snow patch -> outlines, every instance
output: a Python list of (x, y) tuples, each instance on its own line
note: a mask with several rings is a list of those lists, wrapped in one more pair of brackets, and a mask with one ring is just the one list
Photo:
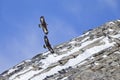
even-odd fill
[[(74, 65), (78, 64), (91, 56), (96, 53), (100, 52), (100, 51), (110, 47), (113, 46), (114, 43), (110, 43), (106, 40), (108, 39), (106, 38), (102, 40), (105, 41), (105, 45), (96, 46), (87, 50), (82, 54), (78, 55), (76, 58), (72, 59), (69, 60), (64, 66), (60, 66), (60, 65), (53, 68), (49, 71), (38, 76), (34, 77), (34, 79), (33, 80), (41, 79), (41, 80), (45, 78), (45, 77), (56, 73), (62, 69), (64, 69), (70, 66), (76, 66)], [(98, 65), (97, 62), (96, 65)]]
[(88, 37), (84, 38), (81, 42), (81, 43), (84, 42), (90, 38), (91, 37)]
[(100, 64), (96, 62), (93, 64), (98, 65)]
[(116, 20), (120, 22), (120, 19)]
[(105, 58), (108, 56), (106, 55), (101, 56), (104, 58)]
[(112, 25), (116, 23), (113, 22), (108, 22), (108, 25)]
[(111, 31), (115, 31), (112, 29), (108, 29), (108, 31), (113, 32)]
[(120, 34), (118, 34), (116, 35), (110, 37), (116, 38), (120, 38)]
[(65, 77), (60, 80), (64, 80), (68, 78), (69, 77)]

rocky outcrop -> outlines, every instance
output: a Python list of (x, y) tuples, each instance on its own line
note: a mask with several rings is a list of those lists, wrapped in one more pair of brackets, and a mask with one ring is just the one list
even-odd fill
[(49, 52), (42, 53), (37, 55), (31, 59), (30, 60), (26, 60), (15, 66), (9, 70), (6, 71), (1, 74), (0, 79), (1, 80), (120, 80), (120, 76), (119, 78), (120, 72), (120, 20), (116, 20), (116, 21), (109, 22), (95, 29), (91, 30), (90, 30), (82, 35), (82, 36), (75, 38), (69, 41), (56, 46), (54, 48), (55, 53), (53, 54), (52, 54)]

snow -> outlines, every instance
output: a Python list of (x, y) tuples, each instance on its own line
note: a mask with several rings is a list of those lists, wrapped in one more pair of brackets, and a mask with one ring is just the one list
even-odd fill
[(32, 67), (28, 67), (27, 69), (20, 71), (22, 72), (17, 73), (10, 77), (10, 79), (14, 79), (17, 75), (25, 74), (24, 73), (32, 69)]
[(65, 77), (60, 80), (64, 80), (68, 78), (69, 77)]
[(112, 25), (116, 23), (112, 22), (108, 22), (107, 26), (108, 25)]
[(89, 58), (92, 59), (94, 59), (94, 57)]
[(120, 22), (120, 19), (116, 20)]
[(43, 55), (47, 55), (51, 52), (48, 51), (48, 52), (43, 53)]
[[(9, 74), (18, 69), (19, 68), (13, 68), (15, 69), (11, 68), (8, 72), (7, 74)], [(24, 64), (24, 62), (22, 62), (17, 65), (15, 66), (19, 66)]]
[(44, 64), (43, 67), (43, 68), (47, 68), (50, 64), (54, 63), (61, 59), (63, 56), (63, 55), (55, 57), (56, 56), (50, 55), (45, 59), (40, 61)]
[(87, 46), (87, 45), (92, 43), (103, 38), (104, 37), (99, 37), (101, 38), (97, 38), (90, 41), (87, 41), (81, 44), (83, 48), (84, 47)]
[(108, 29), (108, 31), (113, 32), (111, 31), (115, 31), (112, 29)]
[(73, 68), (77, 66), (79, 66), (87, 62), (88, 61), (82, 61), (77, 64), (78, 65), (73, 66)]
[(72, 66), (79, 63), (80, 62), (86, 59), (92, 55), (99, 52), (100, 51), (105, 49), (113, 45), (113, 43), (110, 44), (110, 42), (109, 44), (107, 40), (105, 40), (106, 44), (105, 45), (97, 46), (96, 46), (85, 51), (85, 52), (74, 59), (69, 60), (69, 62), (65, 65), (69, 65)]
[(17, 69), (11, 69), (8, 71), (8, 75), (9, 74)]
[(118, 52), (117, 50), (115, 53), (120, 54), (119, 50)]
[(81, 43), (86, 41), (86, 40), (90, 38), (91, 37), (88, 37), (84, 38), (81, 42)]
[(91, 32), (87, 32), (83, 35), (87, 35)]
[(105, 58), (108, 56), (106, 55), (101, 56), (104, 58)]
[(32, 75), (36, 73), (36, 71), (29, 71), (31, 72), (27, 72), (25, 75), (21, 75), (21, 76), (14, 79), (15, 80), (29, 80), (30, 76), (34, 76)]
[(100, 64), (96, 62), (93, 64), (98, 65)]
[[(56, 73), (62, 69), (64, 69), (70, 66), (74, 66), (79, 63), (83, 61), (91, 56), (96, 53), (100, 52), (100, 51), (110, 47), (113, 46), (114, 43), (109, 43), (106, 37), (105, 39), (102, 40), (105, 41), (106, 44), (105, 45), (97, 46), (94, 47), (87, 50), (82, 54), (81, 54), (75, 58), (74, 59), (70, 59), (64, 66), (57, 66), (53, 68), (49, 71), (40, 75), (33, 78), (32, 80), (34, 80), (41, 79), (41, 80), (45, 78), (45, 77)], [(97, 62), (96, 65), (98, 65)]]
[(116, 35), (110, 37), (116, 38), (120, 38), (120, 34), (118, 34)]
[(43, 68), (47, 68), (49, 65), (58, 61), (63, 57), (65, 56), (69, 56), (70, 54), (74, 54), (73, 53), (78, 51), (84, 47), (92, 43), (97, 40), (101, 39), (102, 37), (98, 38), (97, 38), (91, 41), (89, 41), (82, 43), (82, 45), (81, 46), (74, 49), (70, 52), (68, 52), (65, 54), (58, 56), (50, 55), (45, 59), (40, 61), (44, 64)]
[[(68, 68), (70, 66), (74, 67), (79, 64), (80, 65), (86, 62), (85, 60), (90, 57), (94, 54), (95, 54), (101, 51), (114, 45), (115, 43), (116, 42), (109, 43), (108, 39), (106, 36), (105, 38), (103, 37), (97, 38), (89, 41), (84, 42), (86, 40), (90, 37), (86, 37), (86, 38), (82, 40), (84, 43), (82, 43), (80, 47), (76, 47), (72, 49), (72, 50), (65, 53), (66, 54), (59, 55), (47, 54), (50, 52), (47, 52), (43, 55), (48, 55), (47, 58), (46, 59), (42, 59), (40, 62), (44, 65), (40, 67), (42, 67), (42, 70), (35, 71), (31, 69), (33, 69), (34, 68), (30, 66), (26, 69), (21, 71), (22, 72), (17, 73), (9, 78), (12, 80), (27, 80), (31, 77), (34, 77), (30, 80), (43, 80), (45, 77), (56, 73), (62, 69)], [(95, 46), (86, 50), (81, 54), (79, 54), (76, 58), (70, 59), (67, 63), (62, 66), (60, 65), (53, 68), (47, 72), (45, 72), (41, 74), (39, 74), (41, 72), (48, 68), (52, 63), (55, 63), (62, 59), (64, 57), (66, 57), (76, 52), (77, 52), (84, 47), (98, 40), (99, 40), (100, 40), (105, 42), (106, 43), (98, 46)], [(108, 56), (106, 55), (101, 56), (104, 57), (104, 58)], [(10, 72), (14, 71), (14, 69), (10, 69), (12, 70), (8, 72)], [(120, 35), (117, 35), (115, 36), (112, 37), (116, 37), (120, 36)], [(99, 63), (95, 63), (95, 65), (99, 65)], [(21, 76), (17, 77), (15, 76), (19, 75)], [(22, 74), (24, 74), (25, 72), (25, 75), (20, 75)], [(75, 43), (74, 41), (71, 43)], [(63, 51), (65, 50), (67, 49), (63, 49)], [(38, 73), (39, 75), (37, 76)], [(29, 63), (29, 60), (28, 61)]]
[(67, 48), (65, 48), (61, 50), (59, 51), (61, 52), (67, 51)]
[[(39, 62), (43, 64), (38, 66), (39, 67), (43, 68), (39, 70), (35, 70), (33, 66), (31, 66), (35, 64), (35, 63), (26, 67), (25, 65), (25, 68), (17, 73), (13, 74), (15, 75), (10, 76), (9, 80), (30, 80), (28, 79), (33, 80), (42, 80), (47, 76), (53, 75), (59, 71), (63, 69), (67, 68), (71, 66), (72, 67), (76, 67), (83, 64), (87, 62), (87, 59), (94, 59), (95, 57), (91, 56), (99, 52), (112, 46), (114, 46), (115, 42), (110, 42), (109, 41), (108, 37), (103, 36), (103, 37), (96, 38), (92, 40), (88, 39), (90, 38), (89, 35), (92, 32), (90, 31), (89, 31), (84, 34), (78, 37), (73, 39), (69, 42), (64, 43), (57, 46), (56, 48), (58, 48), (62, 47), (59, 52), (63, 52), (65, 53), (60, 55), (56, 54), (50, 54), (50, 52), (49, 51), (44, 53), (43, 55), (47, 57), (45, 59), (41, 59)], [(52, 64), (56, 63), (63, 58), (70, 56), (71, 57), (70, 55), (74, 53), (79, 53), (79, 55), (77, 55), (77, 57), (69, 59), (68, 62), (67, 62), (63, 65), (59, 65), (55, 66), (48, 70), (48, 66), (49, 68)], [(100, 40), (100, 41), (105, 43), (106, 44), (102, 44), (98, 46), (93, 46), (91, 49), (91, 47), (88, 49), (84, 50), (84, 52), (80, 53), (78, 52), (87, 46), (93, 43), (98, 40)], [(17, 65), (13, 68), (9, 70), (5, 76), (8, 74), (9, 74), (13, 72), (18, 69), (17, 66), (23, 65), (28, 62), (31, 62), (31, 60), (26, 60)], [(119, 39), (120, 37), (120, 32), (119, 30), (118, 34), (114, 35), (107, 34), (111, 37), (112, 37), (113, 41), (114, 41), (115, 38)], [(106, 25), (107, 26), (111, 27), (115, 25), (115, 23), (113, 22), (110, 22), (106, 23)], [(72, 49), (68, 50), (66, 46), (63, 46), (66, 44), (70, 44), (72, 47)], [(115, 30), (108, 28), (109, 33), (110, 32), (112, 32)], [(108, 55), (102, 55), (103, 59), (104, 58), (108, 57)], [(79, 38), (82, 37), (81, 40), (82, 41), (77, 41), (77, 38)], [(94, 65), (101, 65), (97, 62), (95, 62)], [(68, 78), (69, 77), (64, 77), (64, 78), (60, 80), (64, 80)], [(80, 44), (80, 46), (75, 46), (75, 44)], [(120, 54), (120, 52), (115, 52), (118, 54)], [(119, 21), (120, 23), (120, 20), (116, 20)], [(39, 64), (37, 61), (36, 63)]]
[(76, 41), (73, 41), (69, 42), (69, 44), (73, 44), (77, 42)]

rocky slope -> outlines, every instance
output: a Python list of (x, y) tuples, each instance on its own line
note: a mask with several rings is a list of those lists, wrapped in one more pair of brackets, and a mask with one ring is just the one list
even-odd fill
[(95, 29), (91, 30), (90, 30), (82, 35), (69, 41), (54, 47), (55, 54), (51, 54), (50, 52), (41, 53), (35, 56), (31, 59), (29, 60), (25, 60), (12, 68), (4, 72), (0, 75), (0, 80), (120, 80), (120, 35), (120, 20), (115, 20), (117, 21), (108, 22), (101, 26)]

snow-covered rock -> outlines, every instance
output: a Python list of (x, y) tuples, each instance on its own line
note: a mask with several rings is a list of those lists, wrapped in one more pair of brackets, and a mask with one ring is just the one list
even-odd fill
[(81, 36), (80, 36), (62, 44), (55, 46), (54, 49), (55, 53), (53, 54), (52, 55), (49, 51), (44, 53), (41, 53), (35, 56), (31, 59), (29, 60), (25, 60), (12, 68), (4, 72), (0, 75), (0, 80), (120, 80), (120, 76), (119, 78), (120, 72), (120, 20), (115, 20), (117, 21), (108, 22), (101, 26), (95, 29), (91, 30), (90, 30)]

